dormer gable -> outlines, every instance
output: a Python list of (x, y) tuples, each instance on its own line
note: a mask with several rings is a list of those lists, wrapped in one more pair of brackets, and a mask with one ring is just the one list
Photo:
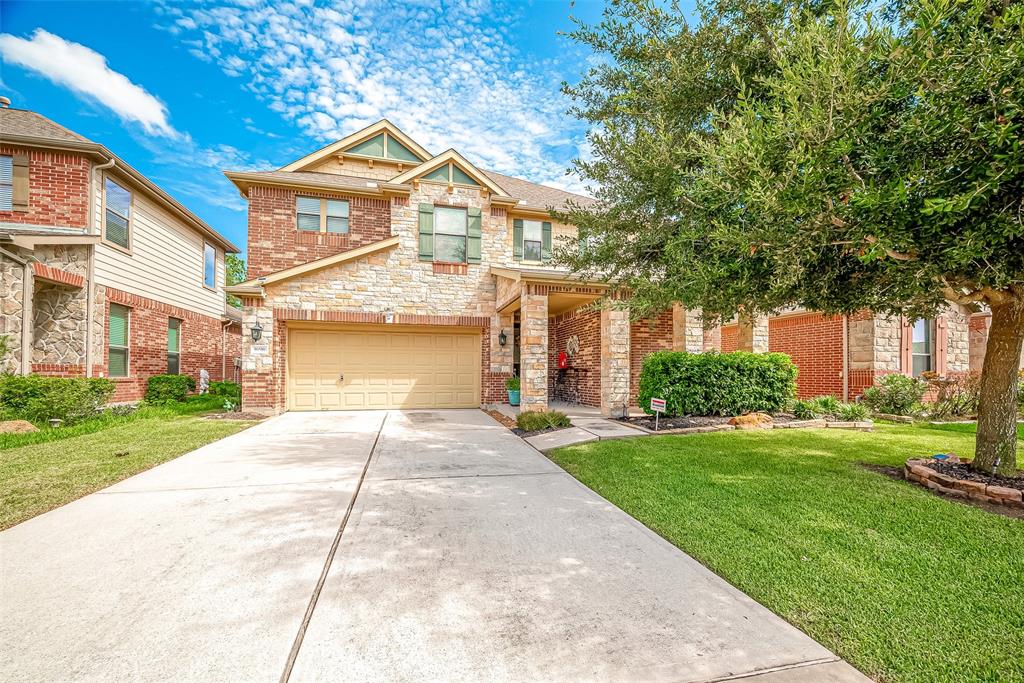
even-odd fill
[(425, 182), (431, 182), (453, 186), (480, 187), (499, 197), (509, 197), (508, 193), (498, 185), (479, 169), (454, 149), (449, 150), (391, 179), (391, 183), (402, 184)]
[(430, 159), (432, 155), (388, 120), (383, 119), (376, 123), (330, 144), (281, 168), (281, 172), (306, 171), (336, 173), (361, 174), (353, 171), (361, 167), (371, 172), (365, 174), (371, 177), (386, 178), (399, 174)]

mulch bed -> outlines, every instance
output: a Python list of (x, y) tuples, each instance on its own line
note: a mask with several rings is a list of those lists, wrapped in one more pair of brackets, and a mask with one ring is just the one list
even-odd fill
[(967, 463), (948, 463), (936, 461), (926, 461), (923, 466), (959, 480), (969, 480), (985, 484), (1017, 489), (1024, 492), (1024, 473), (1019, 474), (1009, 477), (999, 475), (987, 474), (974, 471)]
[[(666, 417), (662, 416), (658, 421), (658, 430), (664, 430), (727, 425), (732, 418), (731, 416), (686, 416)], [(644, 416), (634, 416), (618, 418), (618, 421), (643, 427), (652, 430), (656, 429), (654, 416)], [(797, 420), (793, 415), (786, 413), (779, 413), (772, 416), (774, 424), (781, 424)]]
[(488, 409), (483, 411), (521, 438), (525, 438), (556, 431), (568, 428), (566, 427), (549, 427), (541, 430), (527, 431), (518, 428), (515, 420), (500, 412)]
[(507, 428), (514, 431), (517, 427), (516, 421), (508, 416), (498, 411), (487, 409), (484, 412)]

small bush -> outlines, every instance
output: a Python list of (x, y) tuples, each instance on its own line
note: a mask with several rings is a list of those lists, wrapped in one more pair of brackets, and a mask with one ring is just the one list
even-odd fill
[(969, 372), (943, 377), (933, 372), (922, 373), (922, 377), (935, 392), (936, 400), (929, 407), (930, 415), (937, 418), (954, 417), (966, 417), (976, 415), (980, 398), (980, 372)]
[(521, 411), (517, 417), (517, 425), (519, 429), (528, 432), (538, 431), (549, 428), (557, 428), (568, 427), (572, 424), (569, 419), (564, 413), (557, 411)]
[(229, 399), (236, 403), (240, 402), (241, 392), (240, 384), (228, 381), (214, 381), (209, 384), (208, 394)]
[(152, 404), (159, 404), (184, 401), (190, 392), (195, 390), (196, 383), (194, 379), (186, 375), (154, 375), (148, 380), (146, 393), (144, 397), (146, 402)]
[(811, 399), (815, 407), (815, 411), (822, 415), (836, 415), (843, 405), (842, 402), (833, 396), (822, 396)]
[(649, 413), (650, 398), (665, 398), (667, 416), (688, 415), (739, 415), (751, 412), (775, 413), (785, 408), (795, 395), (797, 369), (788, 356), (778, 353), (755, 354), (746, 352), (720, 353), (715, 352), (695, 353), (662, 351), (650, 354), (644, 360), (640, 377), (638, 399), (642, 408)]
[(790, 410), (797, 419), (804, 420), (820, 419), (822, 415), (818, 410), (817, 404), (812, 400), (797, 400), (793, 402)]
[(928, 384), (921, 380), (899, 374), (891, 374), (880, 377), (876, 381), (876, 385), (865, 390), (862, 399), (868, 408), (876, 412), (897, 415), (911, 415), (922, 400)]
[(69, 426), (95, 415), (104, 406), (114, 391), (114, 385), (109, 379), (95, 378), (68, 378), (33, 375), (0, 375), (0, 414), (16, 419), (24, 419), (41, 426), (46, 424), (51, 419), (59, 419)]
[(521, 383), (520, 377), (516, 376), (512, 376), (505, 381), (505, 386), (507, 391), (520, 391)]
[(858, 422), (868, 419), (869, 412), (866, 406), (859, 403), (841, 403), (837, 411), (832, 415), (843, 421)]

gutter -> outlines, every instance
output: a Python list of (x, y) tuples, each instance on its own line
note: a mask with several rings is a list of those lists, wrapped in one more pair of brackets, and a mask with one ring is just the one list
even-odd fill
[(849, 387), (849, 360), (850, 356), (849, 343), (849, 315), (843, 315), (842, 338), (842, 351), (843, 355), (842, 378), (843, 401), (848, 403), (850, 394)]
[(251, 186), (258, 185), (276, 187), (288, 187), (302, 189), (310, 189), (328, 192), (369, 196), (381, 196), (388, 193), (393, 194), (410, 194), (413, 189), (411, 185), (367, 180), (366, 186), (352, 185), (340, 185), (299, 178), (287, 179), (276, 177), (270, 177), (257, 173), (253, 173), (230, 171), (224, 171), (224, 175), (237, 187), (244, 196)]

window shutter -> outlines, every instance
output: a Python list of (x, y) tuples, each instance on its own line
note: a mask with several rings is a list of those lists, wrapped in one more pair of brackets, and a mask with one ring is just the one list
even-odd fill
[(12, 181), (12, 209), (16, 212), (27, 212), (29, 208), (29, 156), (21, 153), (13, 156)]
[(434, 206), (431, 204), (419, 204), (419, 259), (422, 261), (433, 261), (433, 236)]
[(467, 210), (468, 224), (468, 232), (467, 259), (468, 263), (481, 263), (481, 210), (477, 207), (469, 207)]
[(913, 325), (911, 321), (905, 317), (900, 317), (900, 324), (901, 329), (900, 336), (900, 367), (902, 374), (909, 375), (913, 374), (912, 348), (913, 344)]
[(948, 323), (946, 315), (943, 314), (935, 320), (935, 336), (933, 342), (934, 370), (941, 376), (946, 376), (948, 369)]
[(550, 222), (546, 221), (542, 225), (542, 262), (549, 262), (551, 259), (552, 235), (552, 226)]
[(522, 260), (523, 256), (523, 219), (514, 219), (513, 224), (513, 239), (514, 243), (513, 254), (515, 260)]

